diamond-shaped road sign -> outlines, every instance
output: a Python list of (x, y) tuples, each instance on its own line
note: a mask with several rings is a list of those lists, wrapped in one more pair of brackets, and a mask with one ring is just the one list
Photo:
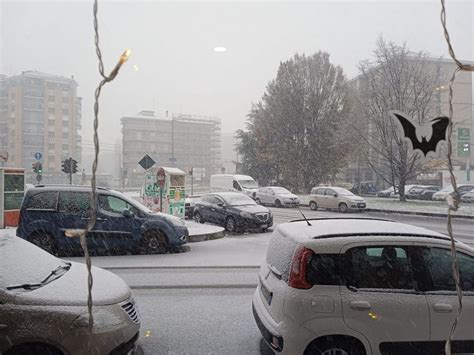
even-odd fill
[(138, 164), (145, 170), (147, 170), (151, 168), (155, 163), (155, 162), (148, 154), (144, 154), (146, 155), (140, 160)]

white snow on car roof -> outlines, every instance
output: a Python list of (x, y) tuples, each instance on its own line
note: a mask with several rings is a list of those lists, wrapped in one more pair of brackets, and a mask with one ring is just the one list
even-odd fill
[(291, 238), (303, 240), (311, 239), (325, 236), (348, 235), (378, 234), (385, 235), (389, 234), (398, 235), (403, 234), (424, 235), (443, 238), (447, 238), (445, 235), (423, 228), (401, 223), (382, 220), (359, 218), (336, 218), (332, 219), (321, 219), (309, 220), (312, 226), (308, 226), (306, 221), (291, 222), (282, 224), (277, 227), (282, 233)]

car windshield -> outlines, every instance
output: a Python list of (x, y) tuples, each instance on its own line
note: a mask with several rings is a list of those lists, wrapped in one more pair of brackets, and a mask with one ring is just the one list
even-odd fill
[(280, 187), (273, 187), (272, 189), (275, 193), (276, 194), (291, 194), (291, 192), (284, 188)]
[(446, 186), (439, 191), (441, 192), (453, 192), (454, 189), (453, 189), (452, 185), (447, 185), (449, 186)]
[[(52, 277), (47, 278), (54, 269), (59, 276), (68, 270), (67, 263), (49, 254), (30, 243), (16, 237), (5, 236), (0, 239), (0, 258), (3, 266), (0, 270), (0, 290), (6, 290), (12, 286), (27, 285), (38, 285), (43, 281), (48, 282)], [(17, 287), (19, 288), (12, 288), (11, 292), (16, 291), (27, 290), (28, 288)], [(65, 268), (59, 273), (63, 266)]]
[(348, 190), (341, 188), (335, 188), (335, 190), (339, 196), (356, 196), (353, 193)]
[(253, 180), (239, 180), (240, 185), (244, 188), (249, 189), (256, 189), (258, 188), (258, 184)]
[(257, 203), (249, 197), (246, 196), (242, 194), (237, 194), (233, 195), (227, 195), (223, 196), (224, 199), (227, 204), (231, 206), (256, 205), (255, 204)]

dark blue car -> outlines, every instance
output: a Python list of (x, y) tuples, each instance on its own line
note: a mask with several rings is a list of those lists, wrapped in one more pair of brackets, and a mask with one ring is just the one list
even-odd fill
[[(97, 221), (93, 230), (87, 236), (88, 246), (92, 249), (108, 250), (125, 249), (133, 252), (154, 253), (164, 253), (187, 242), (188, 238), (188, 230), (183, 220), (170, 215), (159, 213), (154, 213), (138, 202), (128, 198), (119, 192), (104, 188), (97, 188), (97, 200), (98, 206)], [(71, 230), (84, 230), (91, 217), (91, 188), (65, 185), (40, 185), (27, 190), (23, 199), (17, 235), (54, 254), (80, 247), (79, 238), (69, 238), (66, 234), (71, 234)]]

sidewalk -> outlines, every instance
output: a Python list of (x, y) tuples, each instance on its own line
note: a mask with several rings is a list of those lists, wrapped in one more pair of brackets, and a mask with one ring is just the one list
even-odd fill
[[(371, 197), (362, 197), (366, 200), (367, 206), (367, 211), (372, 212), (392, 213), (414, 215), (420, 215), (436, 217), (447, 217), (447, 205), (445, 201), (433, 201), (409, 200), (402, 202), (396, 199)], [(474, 219), (474, 203), (461, 203), (459, 210), (452, 213), (453, 217), (458, 218), (463, 218)], [(308, 206), (310, 195), (299, 195), (303, 206)]]

